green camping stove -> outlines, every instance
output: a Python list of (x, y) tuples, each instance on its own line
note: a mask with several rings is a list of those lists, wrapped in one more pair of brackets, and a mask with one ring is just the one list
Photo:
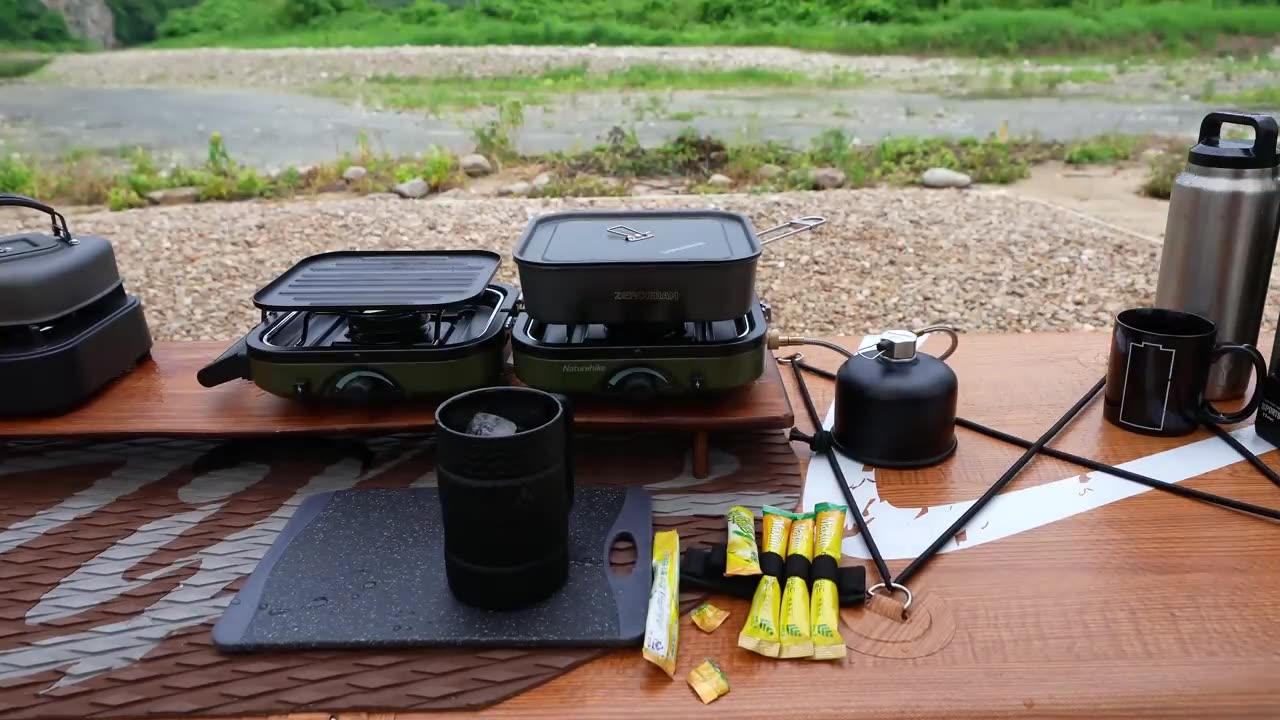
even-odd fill
[(543, 323), (522, 312), (512, 328), (512, 356), (516, 376), (527, 385), (547, 391), (576, 395), (616, 396), (639, 400), (660, 396), (692, 396), (726, 391), (748, 385), (760, 377), (765, 363), (768, 306), (756, 300), (747, 315), (731, 320), (667, 324), (602, 325), (596, 324), (561, 325)]
[(513, 286), (489, 283), (500, 259), (495, 253), (471, 252), (388, 252), (332, 253), (309, 258), (255, 295), (254, 303), (263, 311), (260, 324), (197, 375), (200, 383), (208, 388), (237, 379), (247, 379), (269, 393), (288, 398), (364, 403), (443, 396), (500, 382), (503, 373), (507, 328), (520, 293)]

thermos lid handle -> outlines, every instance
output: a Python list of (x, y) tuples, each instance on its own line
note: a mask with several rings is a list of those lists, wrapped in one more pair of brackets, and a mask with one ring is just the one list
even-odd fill
[[(1190, 150), (1189, 161), (1193, 164), (1206, 167), (1246, 169), (1273, 168), (1280, 164), (1277, 154), (1277, 138), (1280, 133), (1276, 120), (1268, 115), (1229, 111), (1216, 111), (1208, 114), (1202, 121), (1197, 145)], [(1252, 127), (1255, 131), (1255, 137), (1252, 143), (1240, 140), (1225, 140), (1221, 137), (1223, 124), (1232, 124)]]

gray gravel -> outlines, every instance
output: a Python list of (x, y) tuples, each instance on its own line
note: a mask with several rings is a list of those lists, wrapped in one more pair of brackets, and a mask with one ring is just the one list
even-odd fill
[[(73, 232), (97, 234), (113, 239), (130, 290), (143, 295), (154, 334), (161, 339), (230, 340), (254, 325), (251, 293), (306, 255), (337, 249), (489, 248), (507, 255), (500, 276), (513, 281), (517, 275), (508, 253), (528, 219), (541, 212), (578, 207), (683, 207), (712, 205), (746, 213), (760, 229), (791, 216), (826, 215), (827, 227), (769, 246), (761, 261), (757, 289), (776, 308), (777, 326), (786, 333), (856, 334), (887, 328), (949, 321), (968, 331), (1076, 330), (1109, 328), (1113, 312), (1151, 299), (1159, 248), (1153, 243), (1098, 227), (1052, 208), (989, 192), (884, 188), (816, 193), (555, 200), (491, 199), (431, 199), (418, 201), (362, 198), (191, 205), (116, 213), (98, 212), (71, 219)], [(0, 215), (0, 226), (11, 228), (17, 215)], [(41, 227), (28, 213), (29, 227)]]
[(777, 48), (536, 46), (485, 46), (471, 47), (405, 46), (372, 48), (330, 48), (133, 50), (58, 56), (39, 75), (89, 86), (157, 84), (215, 84), (243, 87), (309, 85), (342, 79), (359, 79), (391, 74), (403, 77), (477, 77), (540, 73), (549, 68), (585, 65), (591, 72), (604, 72), (644, 64), (692, 69), (730, 69), (757, 67), (825, 75), (834, 71), (861, 72), (869, 78), (907, 78), (918, 74), (949, 75), (978, 67), (976, 60), (926, 59), (897, 56), (851, 56)]

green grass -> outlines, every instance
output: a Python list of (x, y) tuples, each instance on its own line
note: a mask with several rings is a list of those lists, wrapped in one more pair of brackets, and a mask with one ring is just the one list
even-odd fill
[(1254, 88), (1231, 94), (1222, 94), (1208, 93), (1208, 101), (1218, 104), (1232, 106), (1243, 109), (1277, 111), (1280, 107), (1280, 85), (1273, 85), (1264, 87)]
[(160, 27), (161, 43), (170, 46), (220, 45), (254, 47), (428, 44), (459, 45), (503, 44), (700, 45), (782, 46), (853, 53), (946, 53), (976, 55), (1143, 53), (1187, 54), (1214, 51), (1223, 36), (1273, 37), (1280, 33), (1280, 6), (1197, 0), (1154, 2), (1131, 0), (1108, 2), (1078, 0), (1064, 8), (1062, 0), (934, 3), (880, 0), (793, 0), (789, 2), (722, 0), (479, 0), (451, 9), (432, 0), (418, 0), (406, 8), (384, 9), (350, 0), (206, 0), (193, 8), (172, 11)]
[(1185, 162), (1183, 155), (1170, 153), (1158, 156), (1152, 159), (1149, 165), (1148, 176), (1141, 189), (1143, 194), (1152, 197), (1163, 199), (1169, 199), (1176, 176), (1183, 170)]
[(1106, 134), (1101, 136), (1069, 145), (1062, 159), (1067, 163), (1076, 165), (1093, 164), (1112, 164), (1133, 159), (1140, 147), (1142, 141), (1139, 137), (1117, 134)]
[(979, 77), (971, 78), (959, 89), (950, 88), (954, 83), (938, 88), (946, 95), (962, 97), (985, 98), (1018, 98), (1052, 96), (1056, 94), (1063, 83), (1079, 84), (1108, 83), (1113, 79), (1110, 73), (1092, 68), (1075, 68), (1070, 70), (1059, 70), (1049, 71), (1016, 69), (1010, 72), (993, 70)]
[[(540, 74), (490, 77), (442, 77), (438, 78), (378, 76), (359, 82), (342, 81), (317, 88), (318, 92), (344, 97), (358, 96), (382, 107), (405, 110), (423, 110), (434, 114), (445, 110), (495, 106), (515, 100), (525, 105), (544, 105), (554, 96), (586, 92), (698, 90), (759, 87), (849, 88), (866, 84), (866, 78), (857, 73), (835, 73), (819, 79), (799, 73), (758, 68), (726, 70), (686, 70), (648, 65), (639, 65), (603, 73), (590, 73), (585, 65), (545, 70)], [(661, 116), (660, 107), (651, 114)]]
[(48, 56), (24, 55), (16, 55), (10, 56), (0, 55), (0, 80), (21, 78), (34, 73), (42, 68), (50, 62), (52, 58)]

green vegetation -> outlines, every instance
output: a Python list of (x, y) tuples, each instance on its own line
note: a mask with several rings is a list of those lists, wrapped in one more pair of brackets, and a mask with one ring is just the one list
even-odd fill
[[(1069, 146), (1027, 139), (965, 138), (956, 140), (895, 137), (873, 144), (859, 144), (842, 130), (828, 130), (803, 149), (747, 137), (731, 143), (687, 129), (662, 145), (643, 147), (633, 129), (615, 128), (598, 144), (588, 149), (529, 156), (518, 153), (513, 140), (523, 122), (523, 105), (513, 101), (502, 106), (494, 119), (472, 130), (477, 150), (502, 165), (552, 171), (555, 180), (542, 191), (547, 196), (605, 196), (626, 194), (628, 181), (676, 177), (688, 179), (690, 192), (723, 192), (702, 182), (716, 172), (731, 177), (739, 189), (754, 192), (813, 189), (815, 170), (832, 167), (845, 173), (845, 188), (881, 184), (914, 185), (926, 169), (942, 166), (969, 174), (976, 182), (1004, 184), (1026, 177), (1032, 164), (1068, 157), (1069, 162), (1118, 162), (1132, 158), (1139, 148), (1158, 145), (1154, 140), (1111, 135)], [(199, 167), (162, 170), (152, 156), (140, 148), (115, 156), (79, 152), (66, 154), (56, 161), (32, 162), (16, 155), (0, 156), (0, 192), (16, 192), (68, 204), (105, 204), (116, 210), (146, 205), (149, 192), (191, 186), (200, 201), (282, 197), (325, 191), (384, 192), (403, 182), (422, 177), (437, 192), (465, 182), (453, 154), (434, 146), (412, 157), (395, 157), (371, 151), (367, 138), (360, 136), (357, 151), (331, 163), (267, 175), (237, 163), (219, 133), (210, 136), (206, 158)], [(1181, 165), (1176, 155), (1165, 155), (1146, 192), (1167, 197), (1169, 183)], [(367, 170), (363, 177), (346, 183), (342, 174), (354, 164)]]
[(344, 97), (359, 96), (365, 101), (385, 108), (426, 111), (435, 114), (447, 109), (462, 109), (486, 106), (500, 106), (505, 102), (517, 101), (526, 105), (542, 105), (548, 103), (553, 95), (607, 91), (657, 91), (760, 87), (855, 87), (865, 84), (865, 78), (859, 73), (834, 73), (824, 78), (816, 78), (800, 73), (754, 68), (730, 70), (687, 70), (649, 65), (638, 65), (607, 72), (591, 73), (585, 64), (545, 70), (541, 74), (486, 77), (416, 77), (378, 76), (357, 82), (337, 82), (318, 88), (320, 92)]
[(877, 0), (499, 0), (413, 0), (408, 6), (398, 0), (205, 0), (192, 8), (173, 10), (159, 27), (162, 38), (169, 45), (303, 46), (430, 44), (459, 45), (501, 44), (700, 45), (786, 46), (851, 53), (955, 53), (983, 55), (1038, 53), (1077, 54), (1113, 51), (1184, 53), (1213, 50), (1224, 36), (1273, 36), (1280, 32), (1280, 7), (1269, 0)]
[(994, 70), (970, 81), (967, 85), (956, 90), (945, 86), (937, 88), (946, 94), (963, 97), (1014, 98), (1053, 96), (1063, 83), (1081, 84), (1104, 83), (1111, 81), (1112, 77), (1108, 72), (1090, 68), (1079, 68), (1066, 71), (1045, 71), (1017, 69), (1010, 72)]
[(1116, 134), (1106, 134), (1099, 137), (1069, 145), (1063, 158), (1066, 163), (1078, 165), (1089, 164), (1110, 164), (1133, 159), (1139, 149), (1141, 139), (1133, 136)]
[[(18, 155), (0, 155), (0, 192), (11, 192), (37, 197), (62, 204), (105, 205), (116, 211), (147, 205), (146, 196), (153, 191), (189, 187), (197, 188), (200, 201), (236, 200), (263, 197), (286, 197), (335, 189), (349, 189), (363, 193), (385, 190), (397, 183), (421, 177), (437, 191), (452, 186), (461, 180), (454, 156), (435, 146), (415, 158), (396, 158), (372, 152), (365, 137), (361, 137), (357, 152), (334, 162), (302, 170), (293, 167), (269, 176), (235, 162), (219, 132), (210, 136), (206, 161), (199, 167), (161, 170), (153, 155), (140, 148), (129, 151), (122, 157), (76, 151), (68, 152), (55, 161), (31, 162)], [(348, 185), (341, 180), (344, 170), (357, 164), (369, 171), (364, 178)]]
[(31, 55), (27, 54), (8, 56), (0, 54), (0, 80), (19, 78), (32, 74), (42, 68), (50, 62), (51, 57), (40, 55)]
[(0, 0), (0, 45), (31, 46), (53, 46), (70, 43), (73, 39), (61, 14), (49, 10), (38, 0)]
[(134, 45), (150, 42), (158, 38), (158, 29), (171, 10), (195, 6), (201, 0), (106, 0), (113, 17), (113, 25), (116, 38), (122, 45)]
[(1175, 179), (1184, 167), (1184, 157), (1177, 154), (1166, 153), (1155, 157), (1149, 163), (1148, 177), (1141, 189), (1143, 193), (1148, 196), (1163, 199), (1169, 199)]
[(1238, 93), (1226, 94), (1216, 94), (1211, 91), (1206, 93), (1205, 101), (1232, 106), (1244, 109), (1252, 109), (1274, 111), (1280, 108), (1280, 84), (1265, 87), (1253, 88)]

